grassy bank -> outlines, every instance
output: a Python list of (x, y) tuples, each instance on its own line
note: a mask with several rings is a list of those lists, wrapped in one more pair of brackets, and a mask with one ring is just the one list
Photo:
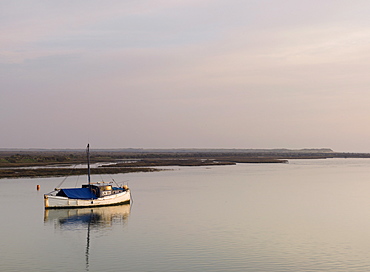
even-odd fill
[[(91, 163), (104, 162), (109, 162), (113, 164), (91, 169), (91, 174), (112, 174), (138, 172), (145, 172), (160, 171), (160, 169), (152, 167), (171, 166), (208, 166), (233, 165), (237, 163), (281, 163), (287, 161), (269, 158), (248, 158), (238, 155), (238, 156), (214, 154), (167, 154), (158, 154), (146, 153), (142, 154), (122, 153), (92, 152), (91, 157)], [(60, 152), (55, 151), (51, 152), (46, 151), (44, 152), (4, 153), (0, 153), (0, 178), (37, 177), (66, 176), (71, 175), (86, 175), (86, 169), (73, 169), (61, 167), (67, 165), (82, 164), (86, 164), (86, 155), (83, 151), (70, 153)], [(44, 166), (54, 166), (47, 168)]]
[[(42, 177), (55, 177), (62, 176), (83, 175), (87, 175), (87, 169), (73, 169), (73, 170), (66, 168), (40, 168), (36, 169), (22, 168), (18, 168), (16, 169), (0, 169), (0, 178), (18, 178), (25, 177), (29, 178)], [(158, 169), (150, 168), (139, 168), (141, 167), (130, 168), (125, 167), (125, 168), (91, 168), (91, 174), (116, 174), (121, 173), (142, 172), (148, 172), (159, 171)]]

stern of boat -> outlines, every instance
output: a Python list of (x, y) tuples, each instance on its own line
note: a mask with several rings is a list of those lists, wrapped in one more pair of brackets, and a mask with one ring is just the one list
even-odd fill
[(44, 194), (44, 204), (45, 208), (49, 207), (49, 199), (48, 195)]

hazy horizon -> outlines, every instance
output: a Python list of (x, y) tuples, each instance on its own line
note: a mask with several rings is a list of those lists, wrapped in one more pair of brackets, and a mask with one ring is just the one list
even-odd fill
[(269, 0), (226, 1), (192, 0), (125, 1), (111, 0), (103, 1), (24, 1), (6, 1), (0, 2), (0, 72), (0, 148), (83, 149), (89, 141), (94, 148), (189, 148), (286, 149), (330, 148), (338, 152), (370, 152), (370, 98), (369, 85), (370, 52), (368, 46), (370, 39), (370, 2), (363, 0), (346, 1), (342, 0), (317, 1)]

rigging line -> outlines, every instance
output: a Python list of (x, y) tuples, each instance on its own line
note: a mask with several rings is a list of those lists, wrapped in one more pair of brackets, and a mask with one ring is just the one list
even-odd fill
[(74, 166), (69, 173), (62, 181), (57, 187), (58, 188), (62, 187), (61, 186), (65, 181), (68, 177), (69, 176), (70, 176), (72, 172), (73, 172), (77, 165), (74, 165)]
[(77, 188), (77, 184), (79, 180), (80, 175), (78, 175), (77, 178), (75, 185), (75, 188)]
[(109, 175), (110, 177), (117, 186), (118, 187), (120, 187), (118, 184), (111, 175), (110, 173)]

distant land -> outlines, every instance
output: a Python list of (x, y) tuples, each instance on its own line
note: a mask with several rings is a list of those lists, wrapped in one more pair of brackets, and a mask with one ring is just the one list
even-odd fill
[[(339, 158), (370, 158), (370, 153), (352, 153), (336, 152), (329, 148), (311, 149), (198, 149), (189, 149), (185, 148), (177, 149), (152, 149), (125, 148), (121, 149), (94, 149), (90, 150), (91, 163), (104, 163), (100, 167), (92, 169), (92, 174), (111, 174), (137, 172), (160, 171), (158, 167), (169, 166), (209, 166), (232, 165), (239, 163), (288, 163), (290, 159), (316, 159)], [(86, 164), (86, 156), (85, 149), (6, 149), (2, 148), (0, 151), (0, 178), (35, 177), (63, 176), (72, 175), (83, 175), (87, 170), (83, 169), (72, 170), (63, 166), (69, 165)]]
[[(305, 152), (314, 153), (333, 153), (334, 151), (330, 148), (292, 149), (278, 148), (280, 149), (239, 149), (221, 148), (217, 149), (211, 148), (183, 148), (161, 149), (156, 149), (134, 148), (119, 148), (97, 149), (93, 149), (92, 147), (91, 151), (102, 152), (114, 152), (153, 153), (198, 153), (196, 152), (205, 153), (209, 152), (213, 153), (217, 152), (228, 153), (238, 152), (245, 153), (257, 153), (261, 152), (268, 153), (275, 153), (298, 152), (307, 153)], [(86, 149), (53, 149), (31, 148), (0, 148), (0, 152), (28, 152), (26, 151), (35, 152), (56, 152), (74, 152), (83, 151)]]

